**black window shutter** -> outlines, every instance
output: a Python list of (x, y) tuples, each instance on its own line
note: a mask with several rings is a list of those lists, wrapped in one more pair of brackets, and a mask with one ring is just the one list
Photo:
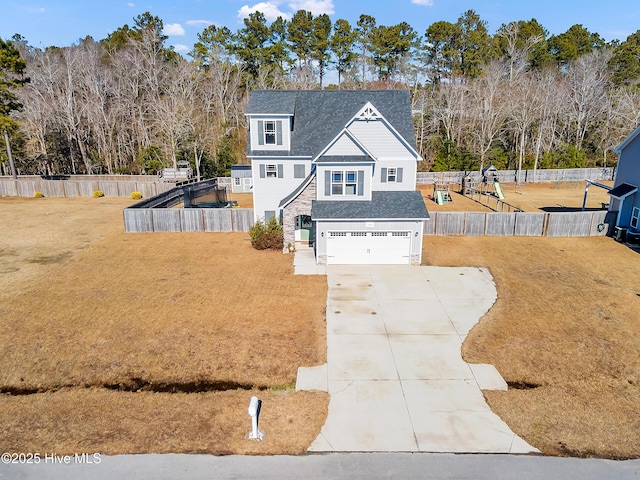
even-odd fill
[(325, 174), (325, 196), (331, 196), (331, 171), (326, 169)]
[(283, 164), (278, 164), (277, 166), (277, 170), (278, 178), (283, 178)]
[(357, 196), (363, 196), (364, 194), (364, 171), (362, 170), (358, 170), (357, 175)]
[(382, 183), (386, 183), (387, 181), (387, 168), (381, 168), (381, 181)]
[(260, 178), (265, 178), (266, 176), (266, 169), (264, 164), (260, 164)]
[(281, 121), (277, 121), (276, 124), (276, 141), (277, 145), (281, 145), (283, 144), (282, 137), (282, 123)]
[(258, 144), (260, 145), (264, 145), (264, 122), (260, 120), (258, 122)]
[(401, 183), (403, 180), (403, 168), (397, 168), (396, 182)]

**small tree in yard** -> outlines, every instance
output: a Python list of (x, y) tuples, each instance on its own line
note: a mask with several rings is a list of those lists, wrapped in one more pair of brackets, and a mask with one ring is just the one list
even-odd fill
[(272, 249), (279, 250), (283, 250), (283, 229), (276, 217), (272, 217), (265, 222), (259, 221), (249, 229), (252, 246), (259, 250)]

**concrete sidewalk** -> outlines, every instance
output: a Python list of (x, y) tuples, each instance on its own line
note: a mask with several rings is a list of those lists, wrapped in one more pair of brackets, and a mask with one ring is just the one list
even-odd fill
[(296, 251), (294, 255), (294, 275), (326, 275), (326, 266), (318, 265), (316, 263), (315, 255), (313, 247), (311, 247), (296, 245)]
[(348, 451), (503, 453), (533, 453), (539, 452), (513, 433), (509, 428), (486, 404), (481, 389), (506, 389), (505, 382), (491, 365), (468, 365), (461, 357), (461, 345), (469, 331), (497, 299), (493, 278), (484, 269), (398, 266), (329, 266), (327, 270), (329, 290), (327, 304), (327, 365), (299, 371), (297, 388), (327, 390), (331, 395), (328, 417), (320, 435), (309, 448), (313, 452)]

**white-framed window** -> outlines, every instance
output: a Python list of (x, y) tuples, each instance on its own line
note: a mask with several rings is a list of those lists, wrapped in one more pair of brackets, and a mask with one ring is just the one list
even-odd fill
[(267, 179), (268, 178), (276, 178), (278, 177), (278, 173), (277, 166), (276, 164), (266, 164), (265, 169)]
[(395, 168), (388, 168), (387, 171), (387, 182), (391, 183), (393, 182), (394, 184), (397, 180), (397, 169)]
[(638, 207), (634, 207), (632, 213), (631, 222), (630, 224), (631, 228), (638, 229), (638, 220), (640, 216), (640, 208)]
[(344, 183), (344, 171), (331, 171), (331, 195), (342, 195), (344, 190), (343, 191)]
[(241, 179), (240, 177), (236, 177), (235, 176), (234, 181), (235, 186), (240, 186), (241, 184)]
[(346, 195), (353, 196), (357, 195), (357, 171), (331, 171), (331, 195)]
[(264, 121), (264, 145), (275, 145), (277, 137), (276, 132), (276, 121)]

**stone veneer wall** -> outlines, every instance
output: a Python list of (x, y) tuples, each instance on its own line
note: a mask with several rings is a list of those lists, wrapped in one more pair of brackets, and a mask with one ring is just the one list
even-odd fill
[(289, 254), (289, 245), (295, 246), (295, 220), (298, 215), (311, 215), (311, 208), (312, 200), (316, 199), (316, 178), (314, 177), (304, 190), (288, 205), (284, 208), (283, 215), (283, 230), (284, 236), (283, 251)]

